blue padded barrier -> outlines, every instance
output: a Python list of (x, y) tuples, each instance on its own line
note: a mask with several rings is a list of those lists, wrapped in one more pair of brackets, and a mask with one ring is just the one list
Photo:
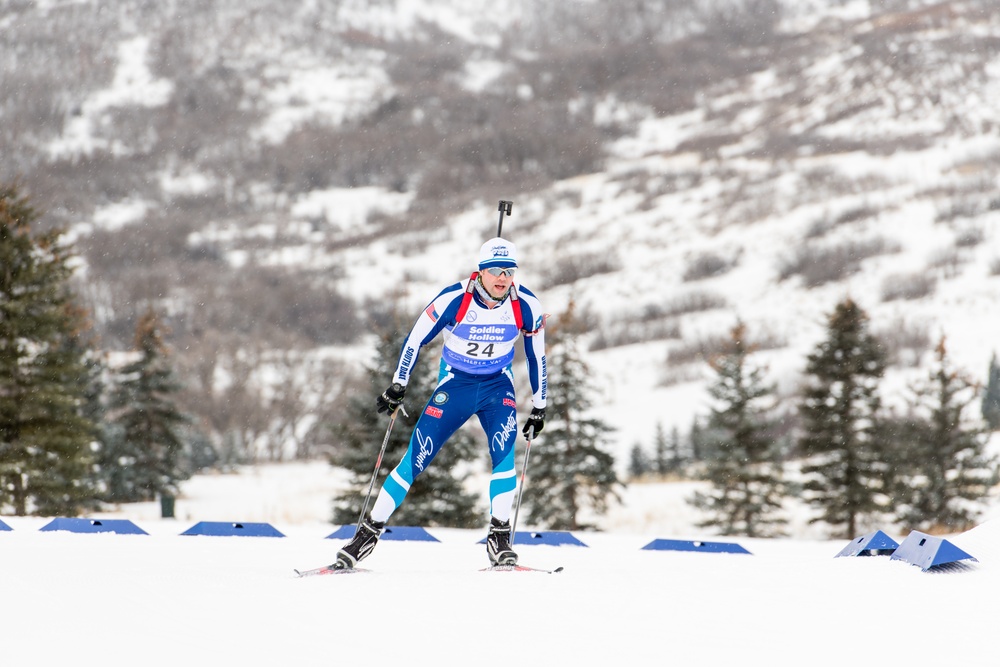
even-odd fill
[(932, 536), (913, 530), (891, 556), (891, 560), (901, 560), (920, 567), (923, 571), (964, 560), (979, 561), (972, 556), (943, 538)]
[(841, 550), (835, 557), (865, 556), (886, 555), (892, 555), (900, 545), (897, 542), (880, 530), (877, 530), (873, 532), (855, 539)]
[[(517, 531), (514, 537), (513, 545), (533, 545), (574, 546), (587, 547), (588, 545), (578, 539), (570, 533), (565, 531)], [(483, 544), (487, 543), (485, 537), (478, 543)]]
[(129, 520), (115, 519), (62, 518), (55, 518), (39, 530), (42, 531), (67, 531), (77, 533), (106, 533), (147, 535), (147, 533)]
[(587, 547), (587, 545), (568, 532), (562, 531), (548, 531), (544, 532), (524, 531), (518, 531), (514, 537), (514, 544), (529, 545), (550, 545), (563, 546), (567, 545), (574, 546)]
[(5, 523), (1, 520), (0, 521), (0, 531), (11, 531), (12, 529)]
[(285, 536), (268, 523), (216, 522), (203, 521), (196, 524), (180, 535), (223, 536), (281, 537)]
[[(407, 526), (387, 526), (383, 531), (380, 540), (397, 541), (424, 541), (439, 542), (439, 540), (432, 535), (423, 527)], [(350, 539), (354, 536), (357, 526), (355, 525), (343, 525), (333, 533), (329, 534), (326, 539)]]
[(732, 543), (678, 540), (662, 539), (655, 539), (641, 549), (646, 550), (660, 550), (717, 553), (723, 553), (752, 554), (739, 544)]

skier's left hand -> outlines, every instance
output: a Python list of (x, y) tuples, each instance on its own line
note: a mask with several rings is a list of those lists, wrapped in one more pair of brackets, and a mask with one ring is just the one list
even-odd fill
[(531, 413), (527, 419), (522, 432), (526, 438), (534, 438), (543, 430), (546, 411), (545, 408), (539, 408), (533, 407)]

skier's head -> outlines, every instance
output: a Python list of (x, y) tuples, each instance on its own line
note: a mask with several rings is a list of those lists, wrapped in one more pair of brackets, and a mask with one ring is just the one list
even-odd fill
[(495, 237), (482, 245), (479, 256), (479, 267), (480, 271), (491, 268), (517, 268), (516, 252), (516, 248), (514, 244), (500, 237)]

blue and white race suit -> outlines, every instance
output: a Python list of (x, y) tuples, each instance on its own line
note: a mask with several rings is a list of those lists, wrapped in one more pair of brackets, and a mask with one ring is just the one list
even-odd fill
[(421, 349), (443, 332), (444, 338), (438, 383), (415, 426), (406, 453), (387, 478), (372, 509), (371, 518), (384, 522), (401, 504), (414, 480), (431, 462), (446, 441), (473, 415), (477, 416), (487, 436), (492, 465), (489, 495), (491, 514), (501, 521), (509, 521), (516, 488), (514, 452), (517, 432), (516, 405), (512, 367), (515, 343), (522, 334), (515, 322), (514, 308), (520, 303), (524, 334), (523, 342), (532, 394), (532, 407), (546, 407), (547, 379), (542, 308), (534, 293), (523, 287), (516, 288), (518, 301), (509, 295), (491, 308), (477, 291), (473, 290), (473, 298), (462, 321), (455, 322), (469, 281), (448, 286), (434, 298), (417, 319), (403, 344), (393, 381), (405, 386), (416, 363)]

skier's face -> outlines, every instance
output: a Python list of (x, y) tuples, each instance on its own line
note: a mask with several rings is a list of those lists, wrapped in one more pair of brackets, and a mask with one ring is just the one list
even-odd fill
[(482, 282), (491, 296), (498, 298), (502, 297), (507, 291), (512, 283), (513, 277), (509, 275), (505, 274), (498, 276), (494, 276), (488, 271), (481, 271)]

